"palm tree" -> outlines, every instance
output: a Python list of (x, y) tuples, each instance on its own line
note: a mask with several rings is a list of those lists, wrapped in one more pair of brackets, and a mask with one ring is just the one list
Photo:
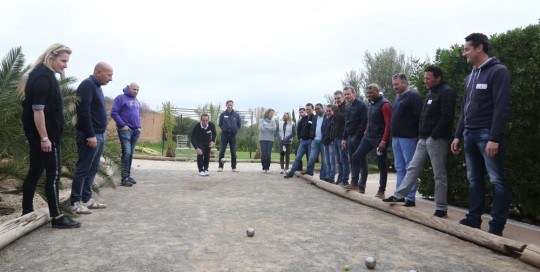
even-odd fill
[(0, 68), (0, 165), (0, 182), (5, 179), (10, 178), (21, 180), (25, 177), (28, 168), (28, 151), (26, 141), (22, 127), (22, 123), (21, 119), (22, 113), (21, 99), (17, 92), (19, 83), (22, 77), (30, 68), (24, 65), (25, 60), (20, 46), (9, 51), (3, 59)]

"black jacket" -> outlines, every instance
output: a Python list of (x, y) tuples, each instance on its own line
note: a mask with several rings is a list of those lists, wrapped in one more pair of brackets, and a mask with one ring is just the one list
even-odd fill
[(350, 136), (356, 135), (358, 139), (362, 138), (366, 128), (367, 118), (367, 108), (365, 104), (356, 98), (350, 105), (346, 105), (345, 128), (344, 127), (343, 139), (347, 139), (349, 135)]
[(303, 116), (299, 123), (297, 127), (297, 133), (298, 139), (303, 140), (310, 140), (311, 128), (313, 121), (312, 122), (314, 114)]
[(446, 139), (450, 139), (452, 135), (452, 129), (456, 100), (456, 95), (453, 89), (443, 82), (430, 90), (424, 102), (420, 118), (419, 131), (420, 138), (426, 138), (431, 137), (435, 139), (443, 138)]
[(192, 145), (195, 149), (200, 148), (204, 146), (208, 146), (211, 142), (215, 142), (216, 136), (216, 129), (215, 125), (211, 122), (208, 123), (208, 125), (207, 129), (205, 129), (201, 127), (201, 123), (199, 122), (193, 127), (190, 139)]
[(322, 141), (323, 145), (328, 146), (334, 139), (334, 138), (331, 132), (334, 124), (334, 121), (335, 115), (331, 116), (332, 117), (325, 116), (321, 129), (322, 135)]

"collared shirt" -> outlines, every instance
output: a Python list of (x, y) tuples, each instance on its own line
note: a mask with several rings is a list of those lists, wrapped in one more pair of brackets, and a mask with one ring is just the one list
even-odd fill
[(315, 132), (315, 140), (322, 140), (322, 133), (321, 129), (323, 121), (325, 116), (324, 115), (318, 116), (317, 114), (317, 124)]

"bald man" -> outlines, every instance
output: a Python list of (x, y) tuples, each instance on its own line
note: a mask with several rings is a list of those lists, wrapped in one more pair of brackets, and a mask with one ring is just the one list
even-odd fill
[(118, 95), (113, 102), (110, 114), (116, 124), (121, 145), (122, 154), (121, 159), (121, 185), (123, 186), (130, 187), (137, 183), (131, 176), (131, 167), (134, 150), (141, 133), (141, 124), (140, 119), (141, 107), (139, 102), (136, 97), (139, 91), (139, 85), (133, 82), (123, 89), (123, 94)]
[(71, 197), (70, 198), (72, 211), (79, 214), (88, 214), (92, 212), (88, 209), (106, 208), (105, 204), (98, 203), (92, 196), (92, 190), (95, 176), (99, 168), (100, 158), (104, 147), (107, 124), (107, 115), (105, 98), (101, 86), (107, 85), (112, 80), (113, 70), (111, 66), (104, 62), (99, 62), (95, 67), (92, 75), (81, 82), (77, 89), (77, 94), (80, 100), (76, 108), (77, 115), (76, 132), (76, 138), (78, 158), (76, 169), (73, 177)]

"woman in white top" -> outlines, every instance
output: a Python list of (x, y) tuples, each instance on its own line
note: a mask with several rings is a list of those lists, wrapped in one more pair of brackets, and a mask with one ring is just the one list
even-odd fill
[(296, 126), (292, 120), (289, 112), (285, 112), (279, 124), (278, 128), (278, 132), (280, 143), (279, 141), (280, 158), (281, 174), (288, 171), (289, 167), (291, 149), (292, 145), (292, 141), (296, 133)]

